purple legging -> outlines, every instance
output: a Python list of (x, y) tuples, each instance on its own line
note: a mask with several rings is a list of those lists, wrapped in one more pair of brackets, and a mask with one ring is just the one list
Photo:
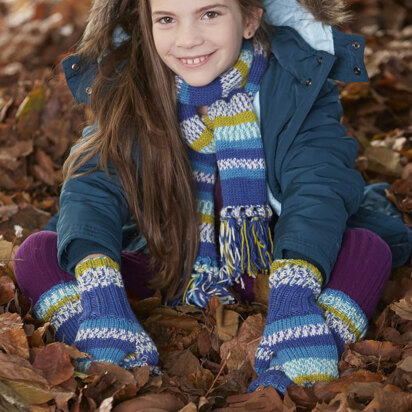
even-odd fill
[[(42, 231), (30, 235), (22, 244), (17, 251), (15, 258), (14, 269), (17, 282), (23, 295), (32, 301), (34, 306), (41, 295), (58, 283), (74, 281), (74, 277), (61, 269), (57, 260), (57, 233), (50, 231)], [(121, 257), (121, 271), (125, 287), (131, 295), (139, 299), (143, 299), (152, 296), (154, 292), (146, 286), (146, 282), (154, 275), (148, 268), (149, 264), (149, 255), (141, 253), (122, 252)]]
[[(327, 287), (344, 292), (361, 307), (369, 320), (372, 316), (391, 270), (391, 253), (387, 244), (377, 235), (365, 229), (351, 229), (344, 233), (341, 249)], [(74, 278), (59, 267), (57, 260), (57, 233), (48, 231), (42, 231), (29, 236), (19, 248), (16, 254), (15, 269), (15, 275), (19, 286), (23, 294), (35, 304), (43, 293), (59, 283), (72, 281)], [(126, 289), (137, 298), (145, 298), (150, 296), (154, 293), (145, 284), (154, 274), (148, 268), (149, 258), (148, 254), (123, 252), (121, 258), (121, 271)], [(253, 300), (253, 279), (244, 276), (246, 290), (236, 289), (246, 300)]]

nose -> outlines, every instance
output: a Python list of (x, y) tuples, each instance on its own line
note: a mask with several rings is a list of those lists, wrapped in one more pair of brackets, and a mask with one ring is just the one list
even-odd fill
[(189, 49), (202, 44), (204, 40), (203, 39), (202, 31), (194, 24), (190, 22), (181, 22), (178, 26), (175, 41), (177, 47), (185, 48)]

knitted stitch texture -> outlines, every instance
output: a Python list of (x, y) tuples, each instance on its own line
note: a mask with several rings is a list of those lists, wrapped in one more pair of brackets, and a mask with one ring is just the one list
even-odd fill
[(332, 381), (338, 377), (338, 371), (337, 367), (338, 357), (337, 348), (332, 335), (325, 321), (322, 310), (315, 302), (321, 291), (322, 276), (314, 266), (304, 261), (290, 259), (292, 260), (276, 260), (272, 266), (272, 273), (269, 279), (270, 290), (267, 320), (263, 336), (255, 356), (255, 368), (258, 376), (262, 375), (271, 367), (275, 365), (281, 365), (287, 377), (296, 384), (303, 385), (310, 385), (317, 381)]
[(326, 322), (333, 335), (338, 348), (339, 359), (342, 354), (344, 349), (344, 344), (348, 342), (356, 342), (362, 340), (366, 333), (368, 328), (368, 321), (364, 313), (357, 303), (346, 294), (340, 291), (326, 288), (321, 294), (317, 302), (320, 307), (325, 310)]
[[(134, 354), (137, 348), (139, 359), (149, 365), (155, 365), (159, 362), (156, 348), (152, 340), (142, 328), (133, 313), (128, 302), (118, 264), (109, 258), (104, 257), (89, 260), (77, 265), (75, 272), (79, 288), (83, 312), (80, 318), (79, 328), (74, 342), (78, 349), (91, 355), (94, 361), (101, 361), (118, 364), (128, 355)], [(90, 363), (86, 362), (79, 367), (85, 371)]]
[(62, 283), (56, 285), (52, 288), (41, 295), (34, 307), (34, 317), (44, 322), (49, 322), (55, 331), (56, 339), (69, 345), (73, 344), (78, 328), (80, 315), (82, 311), (80, 300), (80, 295), (75, 281)]
[[(262, 139), (256, 115), (253, 109), (253, 99), (258, 90), (260, 80), (267, 66), (266, 52), (260, 43), (245, 41), (238, 60), (235, 65), (208, 85), (201, 87), (192, 87), (176, 75), (176, 85), (179, 103), (179, 119), (183, 135), (189, 148), (189, 156), (197, 188), (200, 240), (197, 258), (194, 265), (191, 280), (183, 298), (183, 303), (204, 307), (213, 295), (217, 295), (223, 303), (230, 303), (234, 300), (226, 288), (235, 282), (241, 282), (241, 275), (245, 271), (253, 277), (258, 272), (265, 273), (269, 272), (273, 247), (270, 235), (269, 224), (272, 214), (267, 198), (265, 162)], [(218, 169), (221, 178), (223, 201), (223, 207), (220, 213), (220, 230), (219, 241), (221, 262), (218, 262), (214, 230), (215, 220), (213, 196), (213, 190)], [(198, 114), (196, 107), (208, 105), (208, 113), (201, 118)]]

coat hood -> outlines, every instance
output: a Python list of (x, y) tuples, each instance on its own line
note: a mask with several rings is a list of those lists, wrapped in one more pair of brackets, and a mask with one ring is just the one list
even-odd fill
[[(345, 0), (286, 0), (287, 6), (295, 8), (297, 13), (301, 13), (303, 9), (311, 14), (314, 20), (331, 26), (339, 25), (348, 20), (347, 4)], [(103, 27), (111, 21), (119, 12), (122, 2), (121, 0), (94, 0), (92, 5), (87, 24), (83, 37), (82, 43), (90, 38)], [(282, 13), (282, 9), (285, 5), (285, 0), (263, 0), (265, 7), (271, 9), (272, 13), (276, 13), (277, 7), (280, 13)]]

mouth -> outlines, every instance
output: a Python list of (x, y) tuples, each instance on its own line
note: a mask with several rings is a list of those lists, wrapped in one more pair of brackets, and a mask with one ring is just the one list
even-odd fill
[(212, 55), (214, 53), (211, 53), (207, 55), (198, 56), (190, 58), (178, 58), (178, 60), (186, 66), (189, 67), (198, 67), (206, 63)]

